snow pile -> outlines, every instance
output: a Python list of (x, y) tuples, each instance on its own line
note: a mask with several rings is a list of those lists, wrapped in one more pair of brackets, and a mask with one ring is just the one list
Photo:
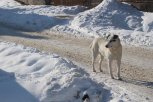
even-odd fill
[(3, 6), (17, 6), (21, 5), (21, 4), (13, 0), (0, 0), (0, 4), (1, 8)]
[(145, 32), (149, 32), (153, 31), (153, 13), (144, 13), (144, 16), (142, 17), (143, 19), (143, 28)]
[(151, 13), (147, 13), (139, 11), (131, 6), (131, 5), (124, 3), (117, 2), (116, 0), (104, 0), (103, 2), (96, 7), (90, 10), (80, 13), (71, 21), (66, 25), (57, 25), (53, 27), (51, 31), (64, 33), (65, 34), (69, 33), (70, 34), (78, 36), (101, 36), (103, 37), (107, 35), (109, 33), (108, 32), (116, 34), (118, 34), (123, 44), (126, 44), (140, 46), (147, 46), (152, 47), (153, 45), (153, 18), (153, 14)]
[(94, 8), (85, 12), (81, 13), (76, 17), (74, 19), (71, 23), (71, 27), (79, 30), (86, 33), (91, 32), (101, 33), (105, 30), (118, 29), (135, 30), (142, 30), (142, 25), (141, 23), (143, 19), (140, 17), (143, 16), (143, 13), (137, 10), (131, 6), (127, 4), (123, 4), (114, 0), (104, 0), (101, 4)]
[(134, 45), (141, 46), (139, 45), (148, 46), (153, 46), (153, 18), (153, 14), (151, 13), (147, 13), (139, 11), (131, 6), (131, 5), (125, 3), (121, 3), (116, 0), (104, 0), (103, 2), (96, 7), (92, 9), (79, 14), (73, 19), (69, 27), (73, 29), (75, 31), (80, 31), (83, 35), (90, 36), (106, 36), (108, 32), (114, 33), (119, 35), (122, 41), (126, 44)]
[(2, 42), (0, 44), (0, 63), (1, 67), (0, 72), (0, 100), (3, 102), (37, 102), (41, 101), (44, 102), (81, 102), (82, 97), (84, 92), (88, 93), (92, 102), (100, 102), (96, 100), (102, 99), (102, 94), (104, 91), (103, 86), (99, 84), (97, 84), (88, 77), (88, 74), (78, 67), (72, 63), (72, 62), (62, 58), (60, 56), (53, 54), (54, 55), (49, 55), (45, 53), (41, 53), (37, 50), (33, 48), (25, 48), (24, 46)]

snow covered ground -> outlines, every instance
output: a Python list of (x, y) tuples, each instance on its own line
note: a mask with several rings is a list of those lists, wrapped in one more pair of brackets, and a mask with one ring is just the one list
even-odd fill
[(36, 6), (32, 5), (28, 6), (23, 6), (19, 4), (12, 0), (0, 0), (1, 4), (0, 5), (0, 23), (9, 26), (21, 29), (33, 31), (41, 31), (48, 30), (45, 32), (60, 32), (61, 34), (66, 33), (71, 34), (77, 36), (106, 36), (108, 32), (114, 33), (120, 35), (121, 40), (125, 44), (140, 46), (147, 46), (152, 47), (153, 45), (153, 13), (142, 12), (125, 3), (120, 3), (115, 0), (104, 0), (101, 4), (94, 8), (90, 10), (88, 10), (84, 12), (85, 8), (80, 6), (74, 6), (70, 7), (64, 6)]

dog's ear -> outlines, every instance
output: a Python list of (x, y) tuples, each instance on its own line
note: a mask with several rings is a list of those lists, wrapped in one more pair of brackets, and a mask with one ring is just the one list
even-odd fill
[(114, 35), (113, 38), (113, 39), (117, 39), (118, 37), (118, 35)]

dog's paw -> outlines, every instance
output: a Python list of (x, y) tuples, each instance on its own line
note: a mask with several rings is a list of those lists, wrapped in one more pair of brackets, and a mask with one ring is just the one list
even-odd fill
[(111, 78), (112, 79), (114, 79), (113, 75)]
[(122, 78), (118, 77), (117, 80), (122, 80)]
[(103, 72), (103, 70), (100, 70), (100, 72)]
[(93, 70), (93, 72), (96, 72), (96, 70)]

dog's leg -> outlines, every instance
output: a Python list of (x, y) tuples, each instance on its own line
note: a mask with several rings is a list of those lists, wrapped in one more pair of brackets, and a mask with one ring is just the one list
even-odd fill
[(92, 57), (92, 62), (93, 72), (96, 72), (94, 64), (95, 63), (95, 59), (93, 58)]
[(117, 68), (118, 66), (117, 72), (118, 76), (118, 80), (121, 80), (120, 73), (120, 68), (121, 60), (117, 60)]
[(109, 59), (108, 62), (108, 66), (110, 74), (112, 79), (114, 79), (112, 71), (112, 67), (111, 63), (112, 65), (112, 60)]
[(92, 54), (92, 62), (93, 72), (96, 72), (94, 62), (95, 64), (95, 60), (97, 56), (95, 52), (94, 51), (93, 49)]
[(101, 65), (104, 58), (100, 53), (100, 56), (99, 67), (100, 72), (103, 72), (102, 68), (101, 70)]

